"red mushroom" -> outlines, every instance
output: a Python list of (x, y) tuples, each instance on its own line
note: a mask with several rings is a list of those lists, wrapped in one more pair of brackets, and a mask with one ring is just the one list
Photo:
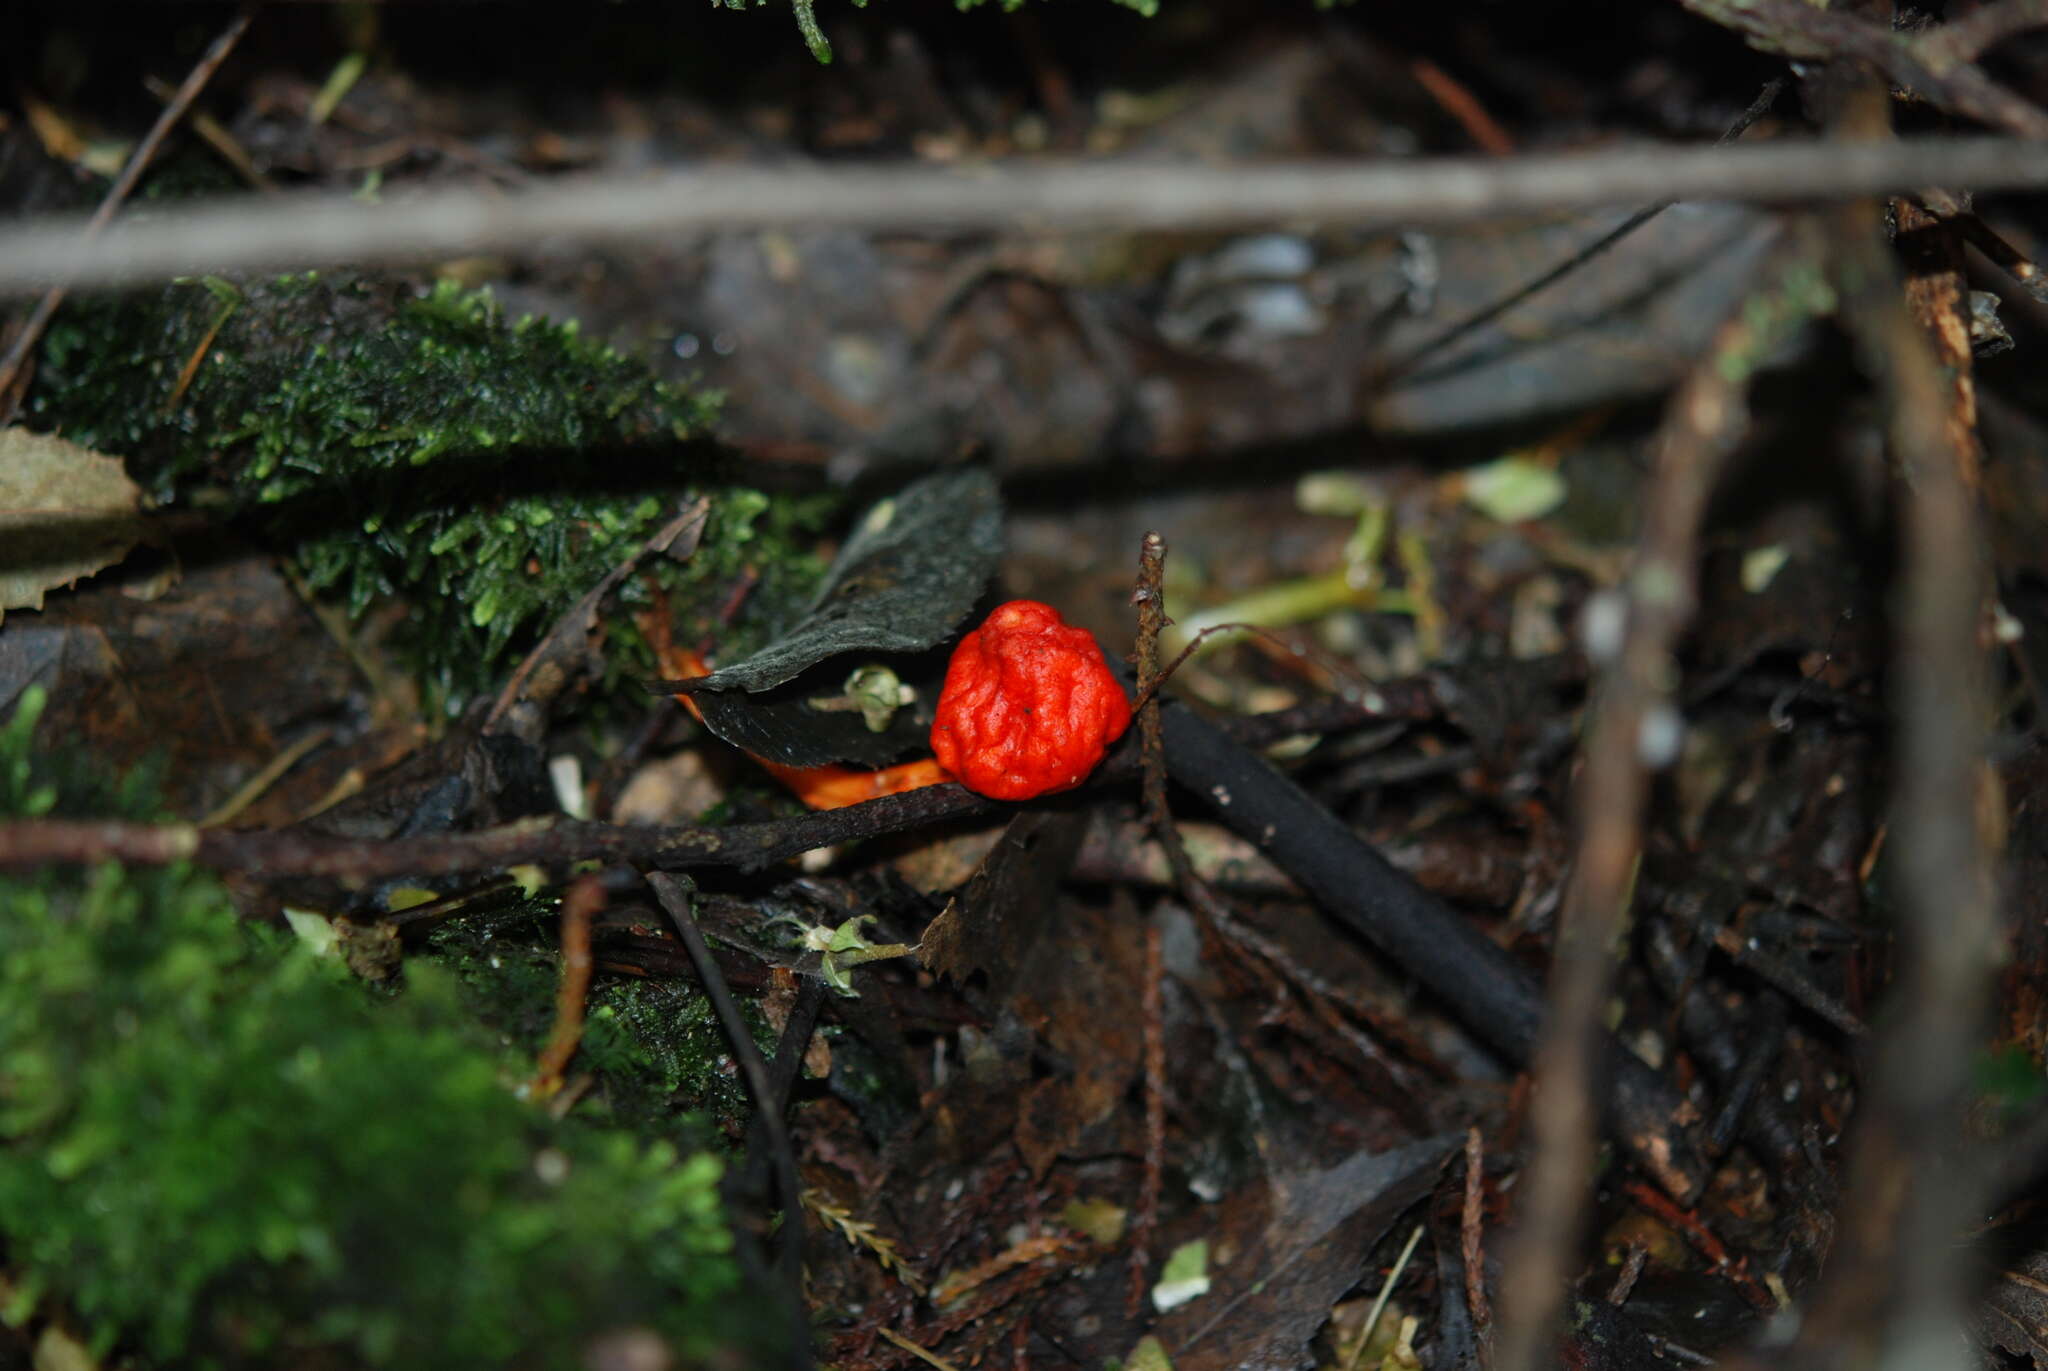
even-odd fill
[(1079, 786), (1129, 724), (1131, 711), (1122, 686), (1110, 670), (1092, 634), (1065, 624), (1056, 610), (1036, 601), (1016, 600), (995, 608), (981, 626), (964, 637), (952, 655), (937, 708), (930, 741), (940, 766), (971, 790), (1001, 800), (1022, 800)]
[[(1065, 624), (1056, 610), (1037, 601), (1019, 600), (1002, 604), (962, 640), (951, 657), (930, 737), (935, 756), (870, 772), (838, 766), (792, 767), (756, 757), (756, 761), (813, 809), (836, 808), (953, 779), (989, 798), (1016, 801), (1080, 785), (1128, 725), (1132, 714), (1125, 694), (1091, 633)], [(640, 623), (669, 677), (684, 680), (709, 673), (709, 666), (695, 653), (672, 643), (664, 617), (647, 612)], [(694, 699), (680, 692), (675, 698), (702, 720)]]

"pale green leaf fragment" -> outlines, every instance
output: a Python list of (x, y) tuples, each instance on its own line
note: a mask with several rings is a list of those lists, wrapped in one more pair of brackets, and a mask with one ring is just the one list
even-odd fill
[(1790, 549), (1782, 544), (1773, 544), (1764, 547), (1751, 549), (1744, 554), (1740, 570), (1740, 581), (1745, 591), (1754, 594), (1765, 590), (1790, 558)]
[(101, 1362), (88, 1345), (57, 1324), (53, 1323), (44, 1328), (37, 1338), (31, 1362), (36, 1371), (100, 1371)]
[(287, 907), (282, 911), (292, 931), (315, 956), (332, 956), (337, 954), (339, 933), (327, 917), (316, 912)]
[(1510, 455), (1468, 470), (1464, 477), (1464, 499), (1478, 511), (1497, 522), (1511, 524), (1540, 518), (1560, 506), (1568, 492), (1565, 480), (1553, 467), (1519, 454)]
[(1307, 473), (1297, 480), (1295, 495), (1297, 507), (1304, 513), (1345, 517), (1353, 517), (1374, 506), (1384, 503), (1387, 494), (1381, 484), (1369, 477), (1348, 471), (1332, 470)]
[(840, 953), (870, 949), (874, 946), (861, 932), (862, 925), (877, 922), (877, 916), (870, 914), (862, 914), (849, 919), (838, 926), (831, 935), (826, 950), (833, 953)]
[(18, 1329), (24, 1326), (37, 1310), (44, 1292), (41, 1282), (30, 1272), (17, 1277), (0, 1278), (0, 1321), (12, 1328)]
[(1125, 1371), (1172, 1371), (1172, 1363), (1164, 1345), (1156, 1335), (1148, 1334), (1139, 1341), (1124, 1362)]
[(1098, 1196), (1071, 1200), (1063, 1209), (1060, 1216), (1063, 1223), (1103, 1247), (1112, 1247), (1121, 1242), (1127, 1229), (1128, 1213), (1124, 1207)]
[(1155, 1308), (1164, 1313), (1207, 1293), (1211, 1285), (1207, 1269), (1208, 1247), (1206, 1239), (1196, 1239), (1177, 1246), (1161, 1269), (1160, 1278), (1153, 1288), (1152, 1297)]
[(839, 998), (858, 998), (858, 992), (853, 988), (849, 971), (833, 957), (828, 955), (821, 959), (819, 970), (822, 977)]

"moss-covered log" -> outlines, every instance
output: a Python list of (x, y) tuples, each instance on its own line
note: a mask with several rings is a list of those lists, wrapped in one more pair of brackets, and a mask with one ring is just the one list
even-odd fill
[(489, 687), (518, 651), (653, 530), (682, 494), (709, 489), (717, 496), (701, 550), (687, 565), (661, 563), (655, 574), (686, 600), (720, 598), (743, 569), (758, 579), (753, 593), (766, 609), (793, 602), (818, 573), (802, 535), (825, 513), (820, 499), (774, 500), (731, 483), (707, 435), (717, 400), (655, 377), (644, 365), (582, 335), (573, 323), (504, 319), (489, 294), (442, 283), (421, 296), (400, 285), (305, 275), (243, 285), (212, 279), (70, 305), (50, 332), (29, 410), (32, 423), (123, 459), (162, 504), (213, 509), (238, 518), (291, 558), (312, 587), (337, 593), (356, 614), (381, 597), (402, 596), (412, 609), (396, 645), (451, 700)]

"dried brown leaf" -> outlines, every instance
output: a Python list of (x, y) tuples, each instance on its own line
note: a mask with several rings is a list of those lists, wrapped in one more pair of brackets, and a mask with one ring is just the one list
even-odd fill
[(42, 609), (45, 592), (69, 585), (120, 561), (142, 536), (141, 491), (127, 476), (120, 461), (58, 438), (17, 428), (0, 429), (0, 620), (8, 608)]
[(2017, 1261), (2004, 1264), (1978, 1313), (1978, 1329), (1987, 1341), (2014, 1356), (2028, 1358), (2036, 1369), (2048, 1366), (2048, 1252), (2036, 1251)]

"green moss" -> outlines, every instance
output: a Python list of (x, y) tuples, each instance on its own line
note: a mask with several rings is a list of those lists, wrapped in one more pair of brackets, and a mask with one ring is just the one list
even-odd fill
[[(628, 1325), (658, 1329), (684, 1359), (703, 1357), (736, 1337), (738, 1279), (718, 1207), (718, 1159), (546, 1117), (507, 1092), (497, 1052), (470, 1027), (455, 978), (430, 966), (412, 968), (404, 995), (380, 1003), (326, 962), (278, 936), (240, 923), (216, 881), (190, 868), (125, 871), (110, 864), (87, 875), (61, 871), (0, 879), (0, 1118), (0, 1239), (29, 1292), (10, 1312), (54, 1295), (83, 1321), (102, 1351), (118, 1339), (179, 1364), (300, 1363), (329, 1348), (352, 1364), (436, 1367), (579, 1364), (590, 1337)], [(140, 791), (93, 781), (29, 749), (33, 699), (0, 734), (0, 818), (30, 812), (147, 813)]]
[[(578, 1106), (579, 1115), (600, 1114), (620, 1126), (643, 1131), (687, 1130), (708, 1145), (724, 1136), (712, 1125), (744, 1122), (752, 1107), (745, 1085), (730, 1065), (730, 1047), (708, 1001), (691, 985), (600, 974), (588, 995), (585, 1032), (568, 1074), (592, 1074), (596, 1083)], [(453, 924), (433, 935), (429, 954), (458, 977), (471, 1013), (494, 1032), (505, 1047), (507, 1070), (530, 1070), (551, 1031), (561, 967), (552, 902), (526, 922), (498, 916)], [(776, 1043), (747, 1001), (742, 1003), (758, 1044), (771, 1056)]]
[[(1117, 5), (1134, 10), (1148, 18), (1156, 15), (1159, 5), (1159, 0), (1113, 0)], [(956, 8), (963, 12), (981, 7), (988, 0), (954, 0)], [(1003, 11), (1010, 12), (1022, 9), (1026, 0), (1000, 0)]]
[(692, 614), (724, 595), (743, 566), (757, 571), (762, 609), (795, 602), (818, 573), (805, 539), (830, 505), (817, 500), (772, 503), (757, 492), (722, 485), (706, 432), (716, 400), (658, 379), (640, 363), (582, 337), (574, 324), (505, 320), (489, 295), (442, 284), (421, 298), (395, 287), (306, 275), (243, 288), (216, 280), (181, 282), (158, 292), (71, 304), (51, 329), (29, 408), (33, 423), (124, 459), (162, 503), (225, 506), (291, 555), (311, 586), (337, 594), (353, 613), (394, 594), (411, 603), (396, 646), (451, 702), (492, 685), (547, 624), (655, 530), (687, 491), (709, 490), (717, 499), (700, 558), (652, 567)]
[(2028, 1115), (2048, 1091), (2048, 1082), (2043, 1082), (2042, 1065), (2022, 1048), (2009, 1044), (1980, 1053), (1972, 1065), (1973, 1086), (1977, 1094), (1976, 1105), (1985, 1122), (2001, 1133)]
[[(626, 1118), (672, 1110), (678, 1097), (729, 1121), (746, 1119), (753, 1108), (742, 1079), (730, 1066), (731, 1048), (707, 998), (690, 987), (673, 982), (622, 980), (595, 988), (578, 1067), (594, 1071), (608, 1082), (612, 1108)], [(777, 1044), (750, 1002), (740, 1004), (758, 1046), (771, 1057)]]
[[(813, 56), (822, 65), (830, 65), (833, 55), (831, 45), (821, 29), (815, 14), (815, 0), (787, 0), (802, 39)], [(1113, 0), (1118, 4), (1148, 17), (1156, 14), (1160, 0)], [(750, 0), (713, 0), (713, 4), (736, 10), (743, 10), (749, 7)], [(987, 0), (954, 0), (956, 9), (964, 12), (981, 7)], [(1003, 11), (1010, 12), (1021, 9), (1026, 0), (999, 0)], [(851, 0), (856, 8), (865, 8), (868, 0)], [(768, 0), (751, 0), (752, 6), (758, 8), (766, 4)]]

